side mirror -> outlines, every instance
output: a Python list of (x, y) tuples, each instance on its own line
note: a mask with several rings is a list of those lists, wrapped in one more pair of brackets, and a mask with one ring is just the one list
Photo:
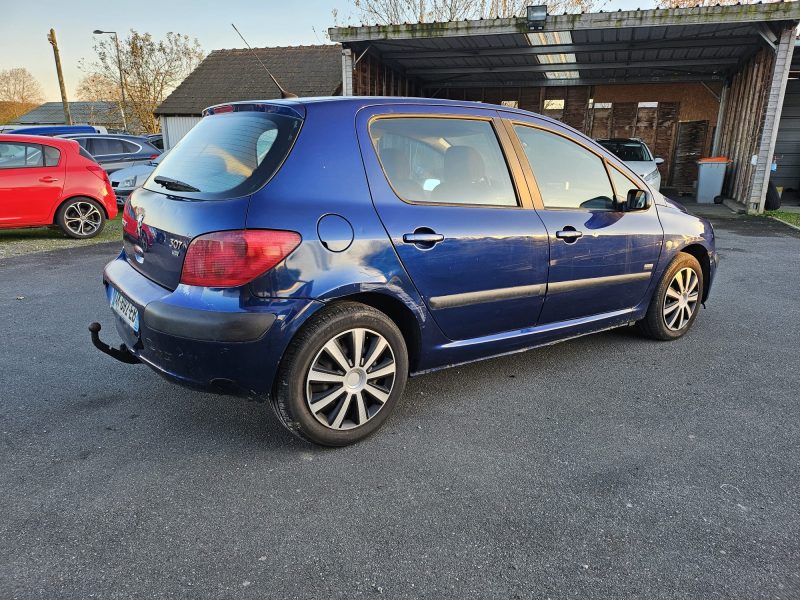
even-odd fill
[(654, 160), (654, 161), (656, 165), (660, 165), (664, 163), (665, 162), (663, 158), (659, 157), (655, 157)]
[(652, 198), (649, 192), (639, 189), (632, 189), (628, 191), (626, 200), (623, 206), (622, 210), (628, 212), (645, 210), (649, 209), (652, 204)]

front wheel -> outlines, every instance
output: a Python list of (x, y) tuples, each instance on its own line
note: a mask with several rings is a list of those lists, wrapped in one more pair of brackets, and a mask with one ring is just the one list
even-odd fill
[(658, 340), (672, 340), (683, 336), (693, 324), (702, 301), (704, 285), (702, 269), (696, 258), (689, 254), (681, 253), (674, 259), (665, 272), (655, 292), (645, 317), (637, 323), (639, 329), (645, 336)]
[(396, 324), (383, 313), (366, 305), (347, 302), (325, 309), (305, 324), (292, 341), (281, 362), (272, 398), (272, 406), (284, 426), (299, 437), (324, 446), (344, 446), (362, 440), (381, 427), (402, 395), (408, 375), (408, 359), (405, 341)]
[(56, 216), (56, 223), (67, 236), (78, 239), (87, 239), (97, 236), (102, 230), (105, 223), (105, 215), (102, 207), (95, 201), (89, 198), (75, 198), (63, 204), (59, 209)]

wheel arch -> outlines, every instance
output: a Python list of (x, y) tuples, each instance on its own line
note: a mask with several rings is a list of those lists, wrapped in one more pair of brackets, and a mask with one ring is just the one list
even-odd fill
[(108, 220), (109, 216), (108, 210), (103, 201), (102, 201), (95, 197), (83, 194), (75, 194), (60, 201), (55, 207), (50, 217), (51, 224), (58, 225), (56, 221), (59, 212), (65, 204), (76, 199), (87, 199), (96, 202), (101, 207), (105, 219)]
[(710, 280), (711, 269), (708, 251), (702, 244), (694, 243), (686, 246), (681, 249), (680, 252), (689, 254), (697, 259), (701, 267), (703, 278), (703, 292), (702, 301), (705, 302), (708, 297), (710, 287), (708, 284)]
[(396, 297), (380, 292), (359, 292), (338, 297), (328, 304), (334, 304), (340, 302), (357, 302), (371, 307), (383, 313), (392, 320), (399, 329), (405, 341), (408, 353), (409, 368), (411, 372), (415, 371), (419, 362), (421, 350), (421, 328), (417, 316), (406, 304)]

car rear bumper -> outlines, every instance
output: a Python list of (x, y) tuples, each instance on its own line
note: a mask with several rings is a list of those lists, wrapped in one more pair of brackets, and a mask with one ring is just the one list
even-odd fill
[(173, 292), (149, 280), (128, 264), (123, 254), (106, 266), (103, 279), (108, 298), (113, 287), (132, 302), (139, 314), (139, 333), (114, 312), (117, 332), (131, 353), (137, 358), (171, 381), (199, 389), (262, 398), (269, 394), (278, 365), (286, 347), (299, 326), (323, 304), (305, 299), (265, 299), (252, 297), (248, 290), (215, 290), (181, 285)]

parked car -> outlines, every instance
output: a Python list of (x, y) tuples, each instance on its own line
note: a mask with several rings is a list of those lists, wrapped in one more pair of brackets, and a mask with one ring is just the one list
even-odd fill
[(118, 170), (110, 175), (110, 180), (116, 196), (119, 205), (123, 205), (131, 193), (137, 188), (143, 185), (155, 168), (167, 154), (166, 151), (150, 162)]
[(0, 126), (0, 133), (10, 133), (30, 135), (57, 136), (73, 134), (106, 134), (107, 130), (104, 126), (81, 125), (40, 125), (36, 126), (14, 125), (9, 126)]
[(161, 152), (144, 137), (138, 136), (109, 134), (105, 135), (68, 134), (60, 137), (76, 140), (109, 174), (117, 170), (135, 165), (146, 164), (159, 156)]
[(117, 214), (116, 200), (107, 173), (76, 142), (64, 139), (24, 135), (0, 134), (0, 229), (45, 226), (59, 226), (67, 236), (82, 239), (94, 237), (101, 232), (107, 219), (113, 219)]
[(163, 135), (160, 133), (156, 134), (149, 134), (146, 136), (148, 140), (151, 144), (157, 148), (162, 151), (164, 150), (163, 141)]
[[(319, 444), (338, 446), (356, 442), (380, 428), (402, 395), (407, 376), (522, 350), (635, 322), (646, 336), (660, 340), (677, 340), (689, 330), (709, 292), (718, 263), (711, 224), (663, 197), (614, 155), (581, 134), (552, 119), (519, 110), (446, 100), (383, 98), (341, 98), (232, 103), (207, 109), (202, 120), (178, 143), (125, 205), (123, 251), (104, 269), (104, 282), (123, 347), (110, 348), (99, 339), (99, 324), (90, 325), (94, 345), (122, 361), (145, 363), (173, 382), (268, 400), (290, 432)], [(609, 368), (616, 368), (620, 357), (609, 357)]]
[(664, 163), (663, 158), (655, 157), (646, 144), (638, 138), (615, 138), (613, 139), (598, 139), (598, 143), (618, 157), (653, 189), (660, 190), (661, 176), (658, 166)]

